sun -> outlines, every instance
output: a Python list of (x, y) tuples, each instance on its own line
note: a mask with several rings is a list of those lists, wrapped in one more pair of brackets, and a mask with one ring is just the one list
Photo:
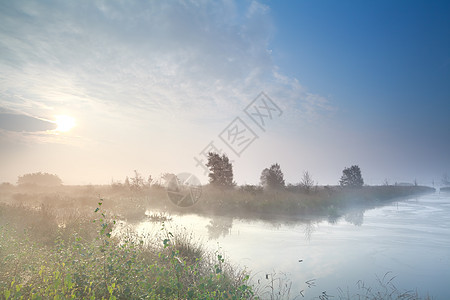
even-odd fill
[(57, 115), (59, 116), (55, 116), (56, 120), (55, 122), (57, 126), (58, 127), (54, 130), (56, 131), (61, 132), (66, 132), (70, 130), (76, 125), (75, 120), (74, 118), (66, 115)]

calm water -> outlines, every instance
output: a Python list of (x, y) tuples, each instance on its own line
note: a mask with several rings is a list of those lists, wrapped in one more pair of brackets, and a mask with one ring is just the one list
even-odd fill
[[(323, 292), (336, 298), (340, 293), (339, 288), (345, 292), (349, 290), (352, 295), (364, 292), (357, 287), (359, 280), (376, 289), (381, 289), (377, 283), (377, 277), (381, 279), (389, 271), (386, 281), (396, 275), (393, 282), (399, 291), (416, 290), (422, 296), (430, 295), (435, 299), (450, 299), (450, 195), (437, 193), (399, 201), (387, 206), (365, 211), (355, 211), (332, 223), (325, 221), (305, 223), (298, 222), (294, 223), (254, 221), (225, 218), (207, 218), (195, 215), (173, 216), (173, 220), (165, 225), (170, 230), (180, 230), (184, 228), (213, 251), (218, 250), (226, 255), (226, 260), (241, 267), (247, 267), (253, 274), (252, 280), (266, 286), (275, 272), (274, 278), (287, 277), (292, 284), (290, 296), (302, 298), (300, 292), (308, 299), (323, 296)], [(136, 231), (143, 233), (159, 231), (161, 224), (148, 222), (137, 224)]]

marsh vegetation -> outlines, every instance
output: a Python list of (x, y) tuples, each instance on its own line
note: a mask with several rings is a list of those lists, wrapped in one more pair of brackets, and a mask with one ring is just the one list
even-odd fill
[[(273, 276), (271, 281), (259, 283), (250, 280), (251, 273), (240, 267), (233, 266), (220, 251), (207, 250), (187, 232), (168, 229), (164, 224), (171, 221), (174, 214), (193, 214), (231, 218), (242, 218), (279, 220), (297, 218), (304, 218), (309, 220), (336, 219), (343, 215), (351, 208), (360, 207), (366, 209), (384, 204), (396, 197), (432, 191), (424, 187), (404, 187), (386, 186), (349, 189), (338, 187), (315, 187), (310, 190), (293, 186), (282, 189), (265, 190), (257, 186), (243, 186), (223, 189), (212, 186), (204, 186), (201, 200), (195, 206), (180, 208), (169, 202), (165, 188), (157, 184), (147, 186), (142, 183), (133, 187), (124, 185), (96, 186), (47, 186), (29, 185), (17, 186), (5, 184), (0, 187), (0, 249), (1, 253), (0, 270), (0, 297), (7, 299), (29, 298), (33, 299), (52, 298), (165, 299), (241, 299), (264, 298), (275, 299), (292, 297), (288, 278)], [(154, 222), (161, 228), (156, 234), (144, 236), (138, 234), (124, 225), (137, 224), (143, 221)], [(225, 228), (224, 224), (210, 221), (211, 231)]]
[(249, 278), (245, 271), (236, 270), (224, 260), (221, 253), (208, 253), (198, 244), (183, 235), (165, 230), (163, 224), (159, 235), (146, 239), (131, 233), (117, 237), (111, 234), (116, 221), (112, 215), (102, 208), (104, 201), (100, 200), (96, 209), (87, 214), (74, 211), (61, 222), (51, 205), (42, 205), (37, 208), (28, 207), (24, 205), (0, 205), (0, 249), (1, 253), (0, 268), (0, 299), (66, 299), (70, 298), (85, 299), (180, 299), (253, 298), (253, 292), (247, 282)]

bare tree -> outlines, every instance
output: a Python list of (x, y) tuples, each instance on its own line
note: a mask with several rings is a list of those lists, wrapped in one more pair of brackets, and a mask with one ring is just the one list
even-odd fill
[(441, 182), (443, 186), (450, 186), (450, 181), (447, 173), (444, 173), (442, 177), (442, 178)]
[(299, 185), (300, 185), (300, 188), (307, 193), (310, 193), (315, 184), (310, 173), (306, 170), (304, 172)]
[(147, 181), (146, 185), (148, 186), (146, 187), (151, 187), (154, 182), (154, 181), (151, 175), (149, 175)]
[(136, 190), (140, 190), (143, 186), (144, 188), (144, 180), (142, 176), (135, 170), (134, 171), (134, 177), (131, 178), (131, 186), (130, 184), (131, 189)]

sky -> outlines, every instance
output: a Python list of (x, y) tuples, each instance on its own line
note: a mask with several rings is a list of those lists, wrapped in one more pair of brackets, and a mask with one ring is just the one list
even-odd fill
[(204, 169), (205, 153), (213, 150), (227, 155), (233, 163), (235, 181), (239, 184), (258, 184), (262, 169), (279, 162), (287, 183), (298, 183), (306, 170), (318, 184), (337, 184), (344, 168), (359, 164), (366, 184), (376, 184), (416, 181), (420, 184), (438, 185), (444, 173), (450, 174), (450, 2), (446, 1), (213, 1), (0, 1), (0, 182), (16, 183), (19, 175), (36, 172), (56, 174), (67, 184), (108, 184), (114, 181), (122, 181), (136, 170), (146, 178), (150, 175), (156, 179), (165, 173), (193, 173), (205, 184), (208, 180)]

